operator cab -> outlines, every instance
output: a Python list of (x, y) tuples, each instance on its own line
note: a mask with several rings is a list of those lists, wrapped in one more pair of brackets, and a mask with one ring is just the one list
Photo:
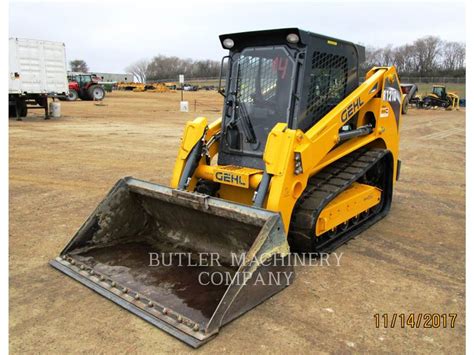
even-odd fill
[(221, 70), (226, 64), (227, 68), (220, 148), (218, 159), (218, 165), (235, 165), (263, 169), (264, 163), (262, 158), (268, 135), (275, 125), (280, 122), (287, 123), (289, 128), (307, 130), (326, 114), (358, 86), (358, 66), (364, 59), (364, 48), (348, 42), (342, 41), (293, 28), (230, 34), (220, 36), (222, 46), (229, 51), (229, 55), (223, 58)]
[(433, 86), (432, 91), (432, 93), (439, 97), (441, 99), (446, 99), (446, 91), (444, 86)]
[(87, 85), (88, 83), (95, 82), (93, 83), (100, 81), (100, 78), (94, 74), (78, 73), (70, 73), (68, 76), (68, 80), (71, 81), (76, 81), (81, 87)]

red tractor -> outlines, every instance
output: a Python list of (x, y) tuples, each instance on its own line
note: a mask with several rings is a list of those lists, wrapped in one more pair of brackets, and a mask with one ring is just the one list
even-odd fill
[(82, 100), (102, 100), (105, 96), (105, 91), (100, 82), (101, 79), (97, 76), (93, 74), (76, 73), (68, 75), (69, 87), (69, 94), (67, 98), (68, 101), (74, 101), (79, 98)]

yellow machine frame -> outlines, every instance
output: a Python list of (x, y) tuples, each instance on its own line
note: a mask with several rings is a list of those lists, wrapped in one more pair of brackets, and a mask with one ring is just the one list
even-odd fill
[[(288, 128), (286, 123), (279, 123), (274, 126), (268, 137), (263, 156), (266, 172), (272, 176), (271, 183), (263, 207), (268, 210), (281, 212), (286, 233), (288, 233), (291, 216), (296, 202), (305, 189), (309, 179), (325, 167), (353, 151), (365, 146), (384, 148), (391, 152), (393, 159), (393, 179), (396, 179), (398, 155), (399, 128), (402, 112), (395, 113), (389, 102), (384, 100), (384, 87), (386, 82), (399, 85), (397, 73), (394, 67), (375, 67), (366, 74), (365, 81), (312, 127), (305, 132)], [(190, 192), (194, 190), (198, 178), (221, 182), (219, 197), (236, 202), (251, 205), (253, 196), (263, 176), (263, 171), (244, 167), (208, 165), (205, 157), (202, 157), (187, 188)], [(187, 159), (194, 146), (201, 140), (208, 144), (208, 158), (214, 157), (218, 152), (219, 143), (213, 137), (221, 131), (221, 118), (208, 125), (207, 117), (199, 117), (192, 121), (187, 122), (176, 161), (171, 181), (171, 188), (177, 188)], [(357, 127), (368, 124), (367, 119), (373, 115), (375, 119), (375, 126), (370, 134), (354, 138), (339, 144), (339, 131), (358, 111)], [(300, 173), (295, 174), (295, 156), (299, 157), (303, 168)], [(400, 95), (400, 111), (402, 106)], [(355, 198), (349, 194), (348, 198)]]

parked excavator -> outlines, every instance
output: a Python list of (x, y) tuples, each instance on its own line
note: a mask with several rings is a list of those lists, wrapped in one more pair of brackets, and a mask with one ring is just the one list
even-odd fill
[[(393, 186), (400, 173), (399, 138), (402, 99), (398, 76), (394, 67), (376, 67), (366, 72), (364, 83), (359, 83), (359, 68), (365, 57), (364, 48), (352, 43), (293, 28), (220, 35), (221, 46), (230, 52), (222, 60), (221, 77), (225, 76), (225, 87), (218, 89), (224, 96), (222, 117), (212, 122), (202, 116), (186, 123), (169, 187), (129, 177), (120, 179), (51, 265), (69, 276), (154, 325), (194, 347), (200, 346), (215, 336), (221, 327), (288, 286), (294, 280), (293, 253), (327, 253), (342, 245), (387, 215), (391, 206)], [(150, 257), (168, 253), (184, 255), (188, 263), (160, 259), (152, 264)], [(231, 275), (226, 283), (215, 282), (201, 275)], [(202, 254), (218, 255), (218, 264), (201, 263)], [(285, 272), (285, 282), (257, 282)], [(235, 255), (244, 255), (235, 264)]]

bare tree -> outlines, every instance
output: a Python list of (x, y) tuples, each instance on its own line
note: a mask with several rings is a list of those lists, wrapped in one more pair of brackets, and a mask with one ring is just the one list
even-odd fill
[(89, 72), (89, 69), (85, 61), (83, 60), (77, 59), (69, 62), (71, 70), (71, 71), (76, 72), (80, 72), (85, 73)]
[(465, 65), (466, 51), (465, 44), (463, 43), (458, 42), (455, 48), (456, 56), (456, 63), (455, 68), (458, 69), (465, 69)]
[(455, 48), (455, 42), (444, 42), (443, 45), (442, 54), (443, 52), (443, 64), (445, 68), (449, 70), (453, 70), (455, 69), (456, 61), (456, 56), (454, 46)]
[(408, 73), (414, 71), (415, 61), (413, 45), (403, 45), (393, 49), (392, 54), (393, 52), (393, 65), (396, 66), (398, 73)]
[(426, 73), (435, 70), (437, 66), (437, 61), (439, 57), (441, 50), (441, 46), (442, 42), (439, 37), (431, 36), (427, 36), (414, 41), (413, 48), (415, 56), (415, 65), (417, 70), (421, 73)]
[(134, 78), (139, 82), (144, 83), (146, 83), (149, 64), (149, 61), (146, 59), (142, 59), (133, 63), (126, 68), (125, 69), (126, 72), (133, 74)]
[(457, 70), (463, 68), (465, 64), (465, 44), (458, 42), (444, 42), (442, 50), (443, 58), (443, 65), (444, 69), (454, 71), (452, 70)]
[(390, 44), (383, 48), (381, 52), (382, 60), (383, 65), (389, 66), (393, 65), (394, 61), (394, 51), (391, 44)]

